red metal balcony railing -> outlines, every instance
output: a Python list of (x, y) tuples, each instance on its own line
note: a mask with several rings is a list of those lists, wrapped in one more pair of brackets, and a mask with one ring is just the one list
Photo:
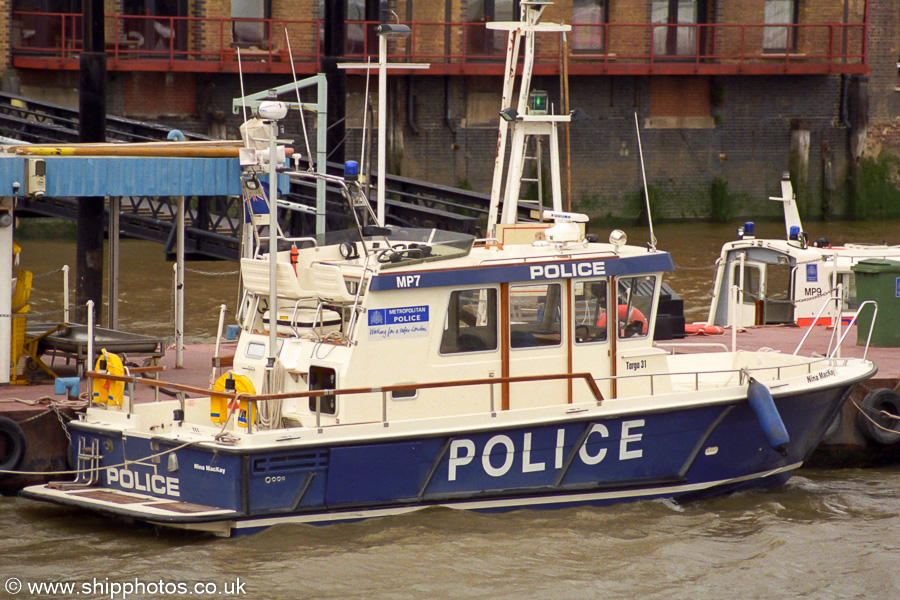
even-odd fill
[[(570, 75), (627, 74), (814, 74), (867, 72), (867, 23), (741, 24), (694, 24), (611, 23), (607, 24), (574, 24), (566, 57)], [(291, 73), (286, 40), (290, 39), (296, 71), (311, 74), (321, 70), (323, 29), (321, 20), (249, 19), (108, 15), (106, 19), (106, 46), (109, 70), (211, 72), (237, 72), (237, 50), (246, 72)], [(483, 23), (412, 22), (410, 39), (389, 42), (390, 61), (430, 62), (429, 70), (413, 72), (429, 74), (501, 74), (505, 49), (505, 33), (487, 29)], [(77, 69), (81, 42), (81, 14), (13, 11), (13, 66), (27, 68)], [(350, 62), (377, 55), (376, 22), (352, 21), (346, 23), (345, 57)], [(557, 35), (538, 35), (535, 73), (542, 74), (558, 73), (565, 51)]]

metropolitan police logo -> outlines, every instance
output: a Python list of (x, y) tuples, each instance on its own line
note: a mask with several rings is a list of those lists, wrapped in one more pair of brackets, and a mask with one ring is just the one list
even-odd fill
[(382, 325), (384, 322), (384, 316), (383, 311), (378, 310), (374, 310), (369, 313), (369, 325), (372, 326)]

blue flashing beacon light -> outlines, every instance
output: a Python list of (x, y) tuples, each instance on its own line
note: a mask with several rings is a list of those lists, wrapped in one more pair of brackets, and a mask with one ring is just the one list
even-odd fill
[(344, 179), (347, 181), (357, 181), (359, 174), (359, 165), (357, 161), (350, 160), (345, 162), (344, 169)]
[(794, 225), (796, 226), (791, 226), (789, 230), (789, 239), (792, 240), (798, 240), (800, 234), (800, 230), (799, 226)]

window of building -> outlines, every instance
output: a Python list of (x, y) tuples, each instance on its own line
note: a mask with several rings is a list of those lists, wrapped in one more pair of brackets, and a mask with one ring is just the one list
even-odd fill
[(571, 40), (571, 50), (577, 52), (603, 52), (605, 47), (605, 33), (603, 25), (607, 22), (608, 14), (608, 0), (573, 0), (573, 10)]
[[(763, 31), (763, 50), (770, 52), (795, 52), (796, 38), (796, 27), (765, 27)], [(798, 23), (797, 0), (766, 0), (764, 10), (764, 21), (767, 25), (774, 24), (792, 25)]]
[(181, 19), (151, 18), (155, 17), (186, 17), (188, 13), (187, 0), (123, 0), (123, 15), (135, 15), (135, 18), (125, 18), (122, 23), (123, 32), (119, 34), (124, 37), (128, 48), (133, 50), (142, 49), (157, 51), (186, 50), (187, 44), (187, 20)]
[(493, 288), (476, 289), (455, 291), (451, 293), (440, 348), (440, 354), (448, 354), (497, 350), (497, 290)]
[(269, 18), (271, 6), (269, 0), (231, 0), (232, 34), (232, 45), (240, 47), (247, 47), (268, 48), (269, 41), (268, 22), (257, 20)]
[(576, 343), (589, 343), (607, 341), (607, 331), (606, 309), (607, 301), (607, 282), (603, 279), (591, 281), (579, 281), (574, 283), (574, 334)]
[[(655, 55), (676, 56), (697, 54), (697, 30), (694, 26), (699, 22), (700, 11), (699, 0), (653, 0), (651, 7), (651, 23), (661, 25), (653, 28), (653, 51)], [(691, 26), (678, 27), (679, 24)]]
[(657, 76), (650, 78), (649, 93), (649, 118), (645, 121), (644, 126), (651, 129), (704, 129), (716, 127), (712, 115), (712, 100), (711, 81), (710, 77), (694, 76), (687, 77), (677, 76)]
[(618, 335), (619, 339), (645, 337), (649, 332), (649, 321), (652, 317), (654, 296), (657, 277), (653, 276), (637, 276), (635, 277), (619, 277), (617, 288), (617, 303)]
[(346, 18), (347, 21), (345, 46), (347, 56), (362, 55), (365, 53), (365, 41), (366, 33), (364, 24), (355, 21), (366, 21), (366, 11), (365, 0), (348, 0)]
[[(366, 0), (346, 0), (344, 52), (347, 57), (359, 57), (367, 54), (377, 57), (378, 45), (375, 30), (379, 17), (379, 6), (376, 2), (367, 12)], [(317, 14), (316, 18), (325, 20), (325, 0), (318, 0)], [(319, 35), (319, 43), (324, 45), (324, 28), (320, 28)], [(368, 26), (362, 22), (369, 22)], [(331, 8), (336, 5), (330, 4)]]
[(45, 13), (43, 14), (28, 14), (15, 17), (21, 19), (21, 46), (42, 48), (57, 47), (65, 43), (80, 43), (83, 36), (80, 18), (73, 19), (46, 15), (56, 13), (81, 15), (82, 9), (80, 0), (13, 0), (12, 10), (30, 13)]
[(468, 55), (478, 57), (505, 56), (507, 32), (488, 30), (482, 25), (487, 22), (498, 21), (519, 21), (519, 5), (518, 0), (470, 0), (466, 3), (465, 22), (471, 25), (465, 27), (466, 51)]
[(558, 283), (548, 284), (510, 286), (509, 299), (510, 347), (514, 349), (540, 346), (557, 345), (561, 344), (561, 297), (560, 293), (561, 287)]

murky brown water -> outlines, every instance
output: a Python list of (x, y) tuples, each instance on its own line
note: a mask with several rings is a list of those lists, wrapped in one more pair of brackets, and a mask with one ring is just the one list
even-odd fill
[[(0, 598), (246, 598), (279, 600), (298, 598), (430, 599), (434, 598), (553, 599), (644, 598), (650, 599), (803, 598), (828, 600), (850, 598), (896, 598), (900, 584), (900, 468), (803, 472), (785, 486), (678, 506), (662, 502), (644, 502), (608, 507), (486, 515), (430, 509), (406, 516), (324, 527), (280, 526), (257, 535), (225, 540), (112, 521), (70, 509), (43, 505), (16, 498), (0, 498)], [(172, 338), (172, 265), (163, 260), (161, 246), (139, 242), (123, 243), (120, 310), (123, 329)], [(705, 318), (713, 263), (722, 243), (733, 237), (735, 225), (685, 224), (656, 226), (659, 247), (670, 251), (679, 270), (669, 281), (685, 299), (689, 321)], [(237, 277), (205, 275), (236, 270), (232, 263), (191, 263), (186, 286), (187, 306), (186, 333), (189, 340), (213, 340), (220, 303), (235, 307)], [(812, 239), (900, 242), (899, 223), (810, 223)], [(74, 262), (74, 242), (25, 241), (22, 265), (40, 275)], [(63, 279), (58, 272), (36, 280), (32, 305), (38, 314), (58, 308)], [(72, 584), (71, 593), (41, 594), (33, 587), (42, 583)], [(759, 224), (759, 235), (777, 236), (784, 231), (779, 223)], [(644, 244), (648, 237), (645, 229), (627, 228), (630, 243)], [(165, 593), (178, 583), (193, 593)], [(16, 593), (14, 578), (24, 587)]]
[[(11, 576), (20, 579), (24, 591), (0, 597), (29, 599), (44, 597), (27, 588), (44, 582), (89, 586), (97, 593), (58, 595), (52, 597), (131, 598), (375, 599), (413, 600), (432, 599), (659, 599), (804, 598), (821, 600), (895, 598), (899, 584), (900, 473), (895, 469), (855, 471), (805, 471), (780, 488), (691, 503), (684, 506), (652, 501), (608, 507), (484, 515), (446, 510), (430, 510), (399, 517), (323, 527), (280, 526), (255, 535), (230, 539), (209, 538), (111, 521), (69, 509), (35, 504), (16, 498), (0, 498), (4, 534), (0, 541), (0, 590)], [(199, 582), (215, 585), (219, 591), (243, 581), (245, 594), (182, 594), (112, 593), (114, 585), (161, 582), (194, 586)]]
[[(173, 263), (166, 262), (161, 244), (124, 239), (121, 252), (119, 309), (121, 330), (160, 336), (174, 341), (173, 282)], [(659, 248), (671, 252), (677, 270), (665, 279), (684, 298), (687, 321), (705, 320), (711, 295), (713, 265), (723, 243), (734, 239), (737, 224), (684, 223), (657, 225), (654, 229)], [(210, 341), (214, 339), (221, 303), (233, 312), (237, 302), (238, 286), (236, 263), (213, 262), (187, 262), (185, 293), (185, 334), (188, 341)], [(20, 267), (32, 270), (36, 277), (31, 301), (33, 321), (51, 321), (61, 317), (63, 278), (59, 269), (67, 263), (70, 267), (71, 298), (74, 303), (75, 267), (75, 241), (25, 240), (19, 242), (23, 248)], [(811, 239), (825, 237), (835, 244), (851, 241), (900, 243), (900, 221), (860, 223), (852, 222), (807, 223)], [(785, 233), (781, 223), (759, 223), (756, 230), (759, 237), (780, 237)], [(629, 244), (646, 245), (649, 239), (647, 228), (626, 227)], [(605, 239), (610, 229), (600, 223), (592, 223), (591, 229)], [(103, 326), (108, 313), (104, 307)]]

